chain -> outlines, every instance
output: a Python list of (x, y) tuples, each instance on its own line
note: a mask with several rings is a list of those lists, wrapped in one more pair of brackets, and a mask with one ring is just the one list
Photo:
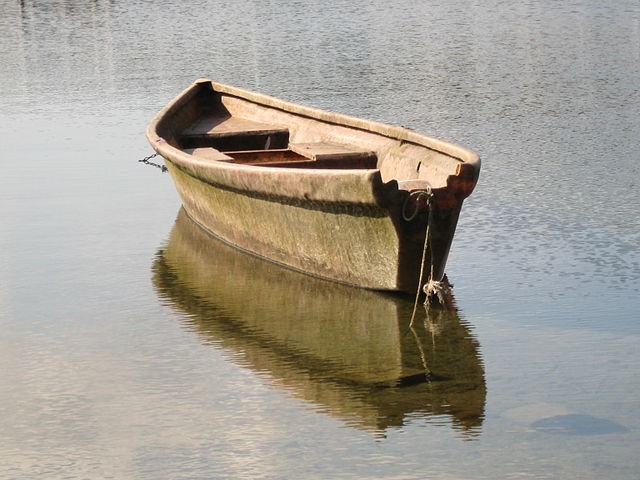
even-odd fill
[(138, 160), (139, 163), (144, 163), (144, 164), (153, 166), (160, 169), (163, 173), (167, 172), (168, 168), (164, 165), (161, 165), (150, 161), (151, 159), (156, 157), (159, 153), (155, 153), (153, 154), (148, 156), (142, 159)]

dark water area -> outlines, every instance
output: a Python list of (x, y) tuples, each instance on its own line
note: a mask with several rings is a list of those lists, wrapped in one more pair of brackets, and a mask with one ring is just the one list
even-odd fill
[[(0, 326), (0, 478), (605, 478), (636, 479), (640, 473), (640, 193), (640, 6), (635, 2), (428, 2), (165, 2), (70, 1), (40, 2), (0, 0)], [(412, 128), (477, 149), (483, 160), (480, 183), (464, 207), (447, 269), (458, 309), (454, 312), (419, 309), (414, 329), (409, 327), (413, 299), (353, 289), (312, 279), (241, 254), (205, 236), (185, 218), (169, 176), (136, 161), (152, 152), (143, 135), (150, 118), (175, 94), (201, 76), (320, 108)]]

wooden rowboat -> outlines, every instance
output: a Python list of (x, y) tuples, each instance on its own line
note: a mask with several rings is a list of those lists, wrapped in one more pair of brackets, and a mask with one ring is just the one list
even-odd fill
[(211, 234), (240, 249), (307, 274), (358, 287), (414, 293), (422, 285), (428, 293), (440, 292), (449, 251), (463, 201), (475, 188), (480, 168), (479, 156), (468, 149), (405, 129), (302, 106), (201, 78), (187, 88), (158, 113), (147, 129), (147, 137), (153, 148), (164, 158), (188, 216)]

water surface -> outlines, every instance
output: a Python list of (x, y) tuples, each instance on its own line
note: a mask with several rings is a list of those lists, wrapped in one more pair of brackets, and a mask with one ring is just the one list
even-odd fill
[[(13, 478), (638, 478), (640, 437), (640, 321), (640, 201), (638, 185), (640, 138), (640, 8), (636, 2), (460, 2), (453, 6), (438, 2), (229, 2), (219, 1), (155, 2), (73, 1), (39, 2), (3, 0), (0, 18), (0, 186), (0, 432), (0, 477)], [(464, 206), (448, 267), (459, 311), (448, 313), (421, 310), (414, 330), (407, 326), (413, 300), (346, 288), (307, 278), (240, 255), (204, 236), (185, 220), (169, 177), (135, 162), (151, 152), (143, 136), (147, 121), (173, 96), (200, 75), (306, 104), (412, 128), (476, 148), (483, 160), (480, 184)]]

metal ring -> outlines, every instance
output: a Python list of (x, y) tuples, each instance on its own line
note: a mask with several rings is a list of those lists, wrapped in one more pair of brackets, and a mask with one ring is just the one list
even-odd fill
[[(418, 203), (421, 196), (427, 196), (427, 205), (431, 206), (430, 205), (431, 199), (433, 195), (430, 189), (428, 190), (417, 190), (409, 193), (409, 194), (405, 199), (403, 204), (401, 213), (403, 220), (409, 222), (413, 220), (418, 214), (420, 210)], [(416, 198), (416, 207), (413, 213), (409, 216), (407, 216), (406, 211), (407, 205), (410, 199), (415, 196)]]

